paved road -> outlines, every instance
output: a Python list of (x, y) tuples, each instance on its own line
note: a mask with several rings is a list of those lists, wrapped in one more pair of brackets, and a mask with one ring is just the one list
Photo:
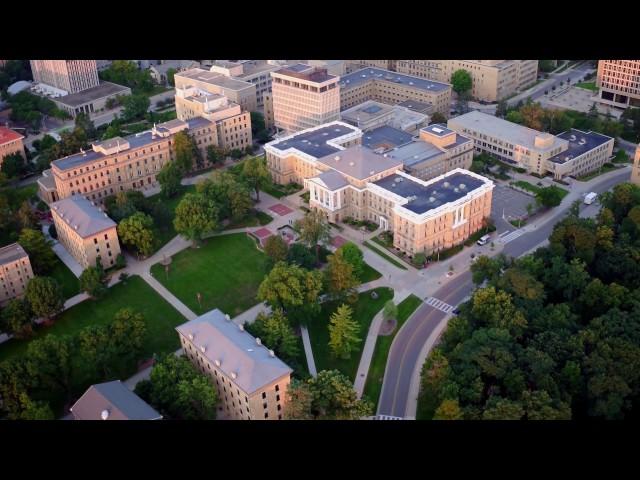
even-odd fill
[[(421, 369), (419, 362), (423, 348), (432, 335), (451, 316), (427, 304), (423, 304), (401, 329), (394, 340), (388, 358), (382, 391), (377, 413), (401, 417), (413, 416), (416, 412), (407, 412), (408, 401), (411, 394), (411, 384), (416, 368)], [(537, 229), (508, 243), (503, 251), (506, 255), (518, 257), (529, 252), (547, 240), (557, 222), (566, 215), (569, 205), (566, 205)], [(472, 293), (474, 288), (470, 272), (466, 271), (438, 290), (433, 297), (450, 305), (457, 305)], [(600, 193), (609, 190), (615, 185), (628, 179), (631, 171), (626, 167), (622, 172), (594, 184), (590, 190)]]

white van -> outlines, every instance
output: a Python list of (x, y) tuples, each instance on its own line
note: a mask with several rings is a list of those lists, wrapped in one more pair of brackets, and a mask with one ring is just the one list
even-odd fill
[(585, 204), (590, 205), (595, 201), (597, 197), (597, 193), (593, 192), (590, 192), (585, 196), (584, 201)]
[(477, 242), (478, 245), (481, 246), (485, 245), (490, 239), (491, 238), (489, 234), (482, 236)]

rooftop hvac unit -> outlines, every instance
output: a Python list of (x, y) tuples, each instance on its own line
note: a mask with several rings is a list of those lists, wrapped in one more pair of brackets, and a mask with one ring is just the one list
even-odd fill
[(270, 357), (275, 357), (275, 354), (273, 350), (269, 350), (269, 353)]
[(435, 198), (433, 197), (429, 197), (428, 201), (431, 203), (435, 201)]
[(232, 372), (231, 374), (231, 378), (234, 379), (238, 378), (237, 377), (237, 373), (236, 372)]
[(192, 340), (194, 339), (194, 335), (193, 333), (189, 333), (188, 336), (189, 339)]
[(449, 188), (450, 186), (449, 182), (444, 182), (443, 186), (446, 188)]
[(334, 158), (335, 161), (339, 161), (340, 160), (340, 156), (338, 155), (337, 154)]
[(203, 344), (200, 348), (201, 352), (204, 353), (206, 352), (206, 346), (204, 345)]
[(262, 345), (261, 340), (259, 337), (256, 337), (255, 341), (257, 345)]
[(214, 364), (218, 367), (222, 366), (221, 365), (221, 361), (218, 359), (217, 358), (214, 362)]
[(238, 327), (240, 331), (244, 331), (244, 326), (243, 324), (239, 324)]
[(371, 170), (370, 173), (370, 175), (374, 175), (376, 173), (375, 170)]
[(460, 189), (462, 190), (466, 189), (466, 185), (462, 183), (459, 186)]
[(349, 166), (354, 166), (355, 165), (354, 162), (349, 162)]

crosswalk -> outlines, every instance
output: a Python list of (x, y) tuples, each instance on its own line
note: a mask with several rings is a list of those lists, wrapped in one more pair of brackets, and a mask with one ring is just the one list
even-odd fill
[(506, 244), (514, 240), (522, 235), (527, 232), (523, 229), (518, 229), (505, 235), (499, 238), (498, 241), (499, 242), (503, 244)]
[(428, 305), (432, 306), (432, 307), (442, 311), (445, 313), (451, 313), (451, 312), (455, 307), (433, 297), (428, 297), (425, 302)]

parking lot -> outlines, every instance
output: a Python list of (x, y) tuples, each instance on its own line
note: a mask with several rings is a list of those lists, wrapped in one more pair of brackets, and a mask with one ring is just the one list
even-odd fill
[(491, 216), (495, 220), (498, 233), (515, 228), (509, 222), (510, 219), (516, 219), (527, 215), (527, 205), (531, 204), (535, 206), (535, 198), (503, 185), (497, 184), (493, 191), (492, 212)]

